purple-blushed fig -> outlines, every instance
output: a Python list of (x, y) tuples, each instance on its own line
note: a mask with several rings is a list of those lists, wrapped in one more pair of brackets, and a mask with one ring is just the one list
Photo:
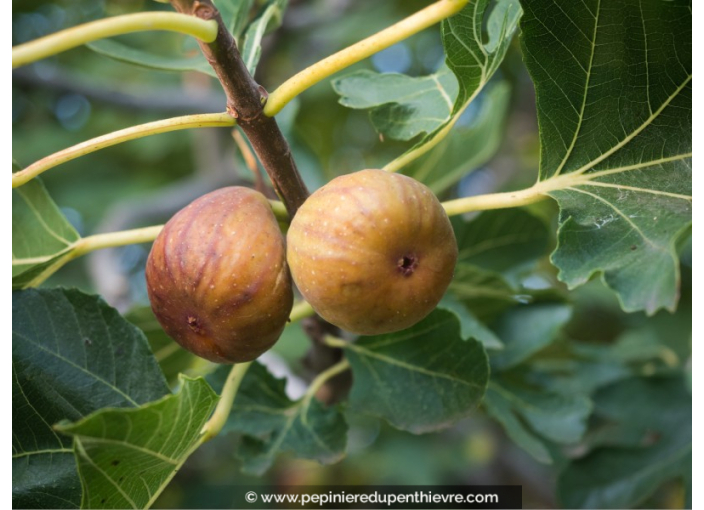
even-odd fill
[(301, 207), (291, 223), (287, 236), (287, 258), (293, 279), (302, 294), (320, 316), (332, 324), (351, 332), (367, 335), (385, 333), (406, 329), (426, 317), (435, 307), (445, 292), (452, 278), (458, 254), (456, 240), (448, 216), (434, 194), (424, 185), (409, 177), (380, 170), (364, 170), (336, 178), (315, 192)]
[(235, 363), (253, 360), (271, 347), (278, 339), (289, 317), (293, 302), (292, 284), (286, 260), (284, 239), (267, 199), (259, 192), (243, 187), (228, 187), (204, 195), (174, 215), (155, 240), (146, 265), (147, 288), (153, 311), (166, 333), (191, 352), (211, 361), (221, 363)]

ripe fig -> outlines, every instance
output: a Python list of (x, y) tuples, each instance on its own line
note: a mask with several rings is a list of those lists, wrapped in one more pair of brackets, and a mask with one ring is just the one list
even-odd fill
[(155, 240), (146, 265), (147, 288), (153, 311), (165, 331), (182, 346), (199, 356), (218, 363), (235, 363), (253, 360), (272, 346), (278, 339), (289, 317), (293, 302), (292, 284), (286, 260), (284, 239), (267, 200), (261, 193), (242, 187), (228, 187), (207, 194), (199, 198), (173, 216)]
[(452, 279), (458, 252), (454, 233), (447, 215), (434, 194), (424, 185), (409, 177), (380, 170), (364, 170), (336, 178), (315, 192), (301, 207), (291, 223), (287, 236), (288, 243), (287, 256), (293, 279), (302, 294), (321, 317), (333, 324), (351, 332), (368, 335), (392, 332), (412, 326), (430, 313), (440, 300)]

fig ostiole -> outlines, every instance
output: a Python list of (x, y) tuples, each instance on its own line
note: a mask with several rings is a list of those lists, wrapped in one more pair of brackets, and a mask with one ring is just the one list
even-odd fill
[(351, 332), (366, 335), (393, 332), (408, 328), (423, 319), (434, 309), (446, 290), (453, 276), (458, 253), (457, 245), (450, 221), (442, 206), (430, 189), (410, 177), (378, 170), (365, 170), (336, 178), (315, 192), (301, 207), (292, 221), (287, 234), (287, 258), (293, 279), (303, 296), (324, 320)]
[(284, 239), (266, 198), (259, 192), (243, 187), (227, 187), (204, 195), (174, 215), (155, 240), (146, 265), (147, 288), (153, 311), (166, 333), (186, 349), (210, 361), (221, 363), (239, 363), (253, 360), (271, 347), (278, 339), (289, 317), (293, 302), (292, 282), (286, 261)]

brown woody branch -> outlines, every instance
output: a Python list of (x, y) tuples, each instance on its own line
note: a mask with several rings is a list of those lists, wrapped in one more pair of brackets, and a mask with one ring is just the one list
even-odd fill
[(248, 138), (261, 163), (271, 179), (275, 190), (284, 203), (291, 218), (308, 197), (309, 193), (299, 174), (289, 146), (273, 117), (268, 117), (263, 114), (263, 106), (266, 101), (267, 94), (264, 88), (255, 81), (248, 71), (242, 59), (234, 39), (225, 26), (218, 11), (210, 0), (170, 0), (175, 9), (179, 12), (217, 21), (219, 29), (216, 39), (211, 43), (198, 42), (202, 51), (218, 76), (227, 97), (227, 111), (236, 118), (239, 126)]

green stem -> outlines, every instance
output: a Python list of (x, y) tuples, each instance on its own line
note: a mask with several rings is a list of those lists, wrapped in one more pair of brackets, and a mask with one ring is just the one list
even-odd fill
[(324, 343), (330, 347), (343, 349), (349, 347), (350, 342), (331, 335), (328, 335), (323, 338)]
[(201, 431), (202, 435), (202, 442), (208, 441), (217, 435), (223, 428), (230, 414), (237, 391), (246, 373), (252, 362), (248, 362), (234, 365), (230, 371), (220, 396), (220, 399), (213, 414)]
[[(25, 286), (30, 287), (37, 287), (64, 265), (70, 261), (89, 252), (99, 249), (141, 243), (150, 242), (154, 240), (163, 227), (162, 225), (110, 233), (99, 234), (82, 238), (67, 247), (64, 254), (42, 271)], [(25, 259), (13, 260), (13, 264), (39, 263), (53, 259), (54, 255), (35, 259)]]
[(132, 244), (145, 243), (153, 241), (162, 229), (163, 225), (154, 226), (141, 228), (110, 233), (98, 234), (83, 238), (76, 242), (74, 250), (74, 258), (99, 249), (122, 246)]
[(273, 213), (277, 220), (281, 222), (288, 223), (290, 219), (288, 212), (285, 205), (281, 201), (273, 200), (269, 200)]
[(279, 113), (289, 101), (310, 87), (333, 74), (417, 33), (434, 24), (457, 13), (467, 4), (468, 0), (440, 0), (403, 20), (310, 66), (287, 80), (269, 95), (267, 102), (264, 108), (264, 114), (271, 117)]
[(233, 126), (236, 121), (228, 113), (218, 113), (216, 114), (203, 114), (189, 115), (167, 119), (130, 127), (91, 139), (48, 156), (17, 172), (12, 175), (12, 187), (14, 188), (22, 185), (44, 172), (56, 166), (93, 152), (124, 142), (152, 135), (184, 129), (207, 127), (222, 127)]
[[(531, 204), (548, 198), (547, 191), (549, 191), (547, 186), (542, 186), (543, 183), (539, 183), (529, 188), (518, 191), (488, 194), (461, 198), (441, 203), (449, 217), (450, 216), (463, 214), (468, 212), (517, 207)], [(551, 181), (543, 181), (548, 184)]]
[(310, 403), (320, 389), (328, 380), (350, 368), (348, 360), (343, 358), (342, 360), (322, 372), (312, 381), (305, 394), (302, 400), (303, 409), (307, 409)]
[(12, 48), (12, 67), (16, 68), (99, 39), (140, 31), (155, 30), (165, 30), (178, 32), (193, 36), (205, 42), (211, 42), (216, 38), (218, 26), (214, 20), (205, 20), (195, 17), (177, 13), (159, 12), (148, 12), (111, 17), (73, 27)]
[(294, 305), (290, 313), (289, 318), (289, 322), (292, 323), (296, 322), (304, 318), (314, 315), (315, 311), (309, 303), (303, 300)]
[[(26, 287), (37, 287), (64, 265), (70, 261), (95, 250), (141, 243), (152, 242), (163, 228), (163, 224), (148, 227), (94, 235), (82, 238), (66, 247), (60, 257), (28, 283)], [(281, 202), (269, 200), (275, 215), (280, 221), (288, 221), (288, 215), (285, 207)], [(51, 255), (45, 257), (13, 259), (13, 265), (27, 264), (31, 263), (38, 264), (49, 261), (57, 256)], [(298, 305), (297, 317), (295, 320), (305, 317), (307, 313), (306, 308), (307, 303), (303, 302)]]
[[(95, 250), (141, 243), (152, 242), (163, 228), (163, 225), (154, 226), (109, 233), (98, 234), (82, 238), (73, 243), (65, 248), (62, 255), (27, 284), (27, 287), (37, 287), (64, 265), (70, 261)], [(285, 207), (281, 202), (269, 200), (275, 215), (280, 221), (288, 221), (288, 214)], [(50, 260), (57, 255), (43, 257), (18, 259), (13, 260), (13, 265), (33, 263), (38, 264)], [(304, 306), (308, 304), (303, 302), (299, 304), (298, 316), (295, 320), (305, 317), (307, 312)]]
[(445, 138), (455, 124), (461, 113), (460, 112), (455, 116), (439, 131), (435, 135), (431, 140), (418, 148), (405, 153), (385, 165), (382, 169), (389, 172), (396, 172), (408, 164), (427, 152), (434, 147)]

